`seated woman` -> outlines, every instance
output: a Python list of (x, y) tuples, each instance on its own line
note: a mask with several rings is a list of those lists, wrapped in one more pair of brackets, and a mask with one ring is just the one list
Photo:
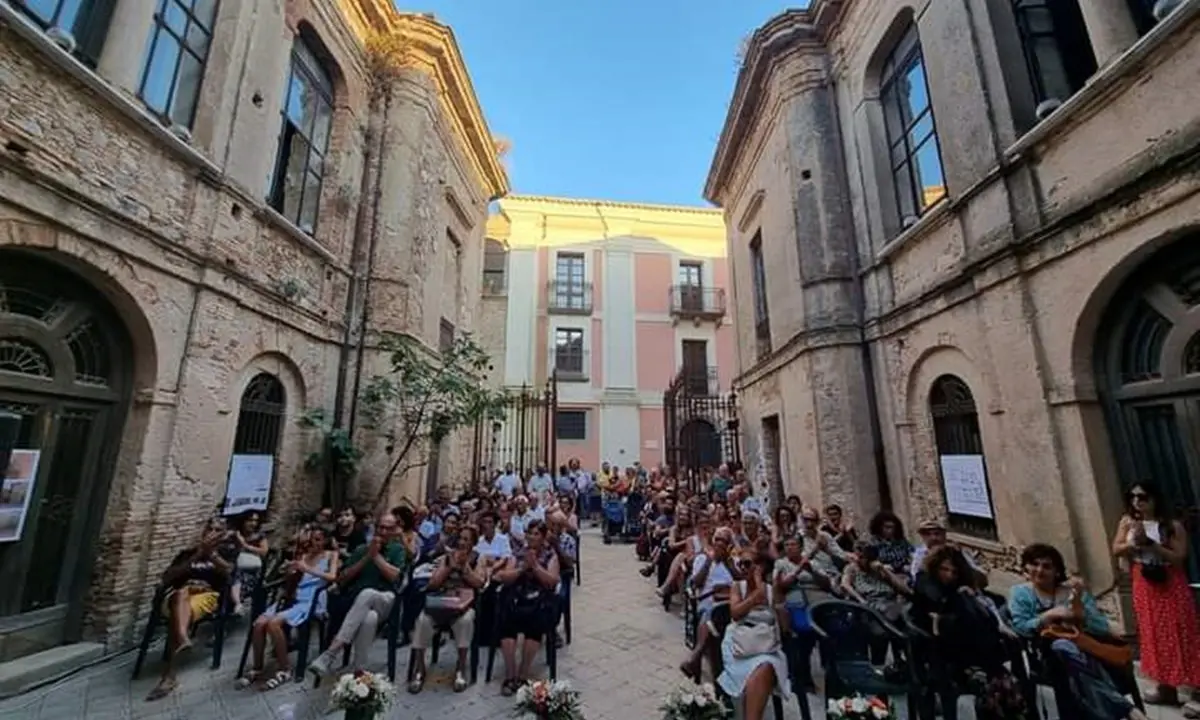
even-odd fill
[(188, 633), (191, 625), (218, 612), (221, 594), (230, 580), (234, 567), (234, 553), (229, 542), (230, 534), (222, 518), (214, 517), (207, 522), (196, 545), (177, 554), (161, 577), (161, 584), (167, 588), (162, 607), (157, 610), (166, 617), (167, 633), (167, 652), (162, 677), (146, 699), (150, 702), (165, 697), (177, 687), (175, 667), (178, 657), (193, 645)]
[(943, 698), (942, 705), (946, 720), (954, 720), (956, 716), (956, 685), (964, 681), (976, 700), (976, 717), (982, 720), (1020, 716), (1024, 711), (1024, 700), (1004, 665), (1007, 658), (1000, 624), (997, 618), (979, 598), (974, 571), (960, 549), (944, 544), (928, 554), (923, 569), (918, 575), (913, 593), (912, 617), (917, 627), (932, 636), (932, 646), (928, 648), (932, 682)]
[(773, 543), (777, 551), (782, 553), (784, 540), (798, 534), (797, 517), (788, 505), (780, 505), (774, 512), (771, 533)]
[(764, 537), (756, 546), (745, 579), (734, 583), (730, 596), (731, 623), (726, 631), (721, 644), (723, 670), (717, 679), (721, 687), (731, 697), (740, 698), (744, 720), (762, 720), (768, 701), (773, 693), (785, 698), (789, 693), (787, 659), (782, 650), (771, 581), (773, 560), (769, 541)]
[(679, 514), (675, 526), (671, 528), (667, 543), (667, 550), (671, 557), (670, 564), (663, 584), (656, 589), (656, 594), (660, 597), (668, 598), (678, 591), (681, 586), (685, 570), (691, 566), (696, 556), (702, 552), (705, 544), (701, 530), (694, 525), (690, 511), (684, 511)]
[[(903, 610), (903, 598), (910, 593), (905, 577), (894, 572), (880, 560), (876, 546), (861, 540), (854, 546), (855, 560), (845, 567), (841, 581), (841, 588), (844, 594), (879, 613), (887, 620), (894, 623), (901, 619)], [(886, 665), (889, 642), (885, 635), (872, 641), (870, 647), (870, 658), (873, 665), (880, 667)], [(900, 659), (901, 645), (898, 641), (892, 644), (895, 661)]]
[(906, 578), (911, 565), (914, 549), (912, 544), (906, 539), (903, 523), (894, 513), (885, 510), (877, 513), (871, 520), (868, 527), (869, 533), (869, 543), (877, 549), (879, 561), (893, 573)]
[(468, 656), (474, 634), (475, 614), (472, 604), (475, 592), (484, 586), (484, 578), (476, 571), (477, 559), (474, 550), (478, 534), (472, 526), (464, 526), (456, 537), (457, 545), (452, 551), (441, 556), (426, 588), (425, 606), (416, 621), (410, 656), (410, 665), (413, 669), (408, 687), (409, 692), (418, 693), (423, 689), (426, 673), (426, 652), (438, 627), (450, 627), (458, 652), (453, 686), (454, 692), (463, 692), (467, 687)]
[(292, 560), (287, 567), (280, 599), (255, 619), (251, 631), (253, 657), (251, 670), (236, 683), (239, 688), (249, 687), (263, 677), (265, 648), (267, 637), (271, 639), (276, 662), (276, 673), (263, 684), (265, 690), (275, 689), (289, 680), (294, 672), (289, 657), (287, 635), (290, 629), (297, 628), (309, 620), (314, 598), (336, 579), (338, 570), (338, 554), (321, 526), (312, 526), (299, 540)]
[[(1033, 638), (1052, 628), (1064, 626), (1096, 636), (1109, 636), (1111, 631), (1107, 618), (1099, 611), (1091, 594), (1084, 589), (1082, 580), (1077, 577), (1068, 579), (1064, 560), (1060, 552), (1051, 545), (1034, 544), (1022, 551), (1021, 562), (1030, 581), (1014, 586), (1010, 592), (1009, 608), (1013, 627), (1022, 636)], [(1049, 647), (1069, 679), (1072, 698), (1088, 718), (1129, 718), (1133, 720), (1144, 720), (1145, 716), (1116, 688), (1111, 677), (1098, 660), (1085, 652), (1072, 640), (1064, 637), (1050, 640)]]
[(249, 609), (243, 601), (254, 593), (263, 569), (263, 561), (269, 550), (267, 537), (262, 527), (262, 517), (258, 511), (249, 511), (238, 518), (235, 522), (236, 527), (233, 536), (237, 551), (236, 561), (230, 593), (231, 602), (237, 615), (244, 615)]
[[(530, 667), (544, 637), (552, 628), (557, 600), (554, 591), (560, 580), (558, 555), (547, 542), (547, 528), (545, 522), (535, 519), (526, 528), (526, 546), (519, 556), (510, 556), (494, 574), (495, 579), (506, 586), (504, 621), (499, 629), (506, 674), (502, 689), (503, 695), (512, 696), (530, 677)], [(517, 639), (520, 635), (525, 639), (519, 667), (517, 663)]]
[(702, 659), (710, 647), (710, 642), (719, 642), (729, 621), (730, 588), (739, 576), (732, 554), (733, 542), (733, 531), (727, 528), (720, 528), (714, 532), (711, 546), (705, 554), (697, 556), (693, 562), (690, 583), (696, 597), (698, 616), (697, 640), (690, 656), (679, 667), (684, 676), (695, 679), (700, 677)]

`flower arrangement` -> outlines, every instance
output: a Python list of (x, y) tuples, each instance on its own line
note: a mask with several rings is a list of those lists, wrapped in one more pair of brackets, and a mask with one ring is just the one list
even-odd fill
[(725, 720), (733, 716), (733, 712), (719, 698), (713, 685), (708, 682), (698, 686), (689, 684), (672, 692), (660, 708), (663, 720)]
[(894, 716), (890, 705), (886, 700), (877, 696), (865, 697), (861, 695), (834, 699), (829, 699), (827, 707), (827, 717), (842, 720), (893, 720)]
[(395, 694), (394, 687), (383, 676), (364, 671), (343, 674), (333, 688), (330, 695), (332, 709), (345, 711), (347, 718), (362, 718), (369, 720), (382, 713), (394, 699)]
[(567, 681), (535, 681), (522, 686), (515, 695), (516, 703), (513, 716), (525, 720), (584, 720), (580, 703), (579, 693), (571, 688)]

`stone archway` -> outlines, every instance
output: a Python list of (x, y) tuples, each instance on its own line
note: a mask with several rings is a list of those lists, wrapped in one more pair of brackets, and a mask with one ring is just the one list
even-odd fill
[(723, 456), (721, 436), (714, 424), (704, 419), (696, 418), (690, 420), (679, 429), (678, 447), (682, 448), (684, 457), (692, 458), (696, 468), (709, 466), (715, 468), (723, 462)]
[[(1184, 238), (1153, 256), (1128, 277), (1109, 302), (1099, 324), (1094, 347), (1094, 365), (1097, 390), (1103, 403), (1122, 486), (1151, 481), (1162, 491), (1190, 531), (1192, 547), (1200, 547), (1200, 319), (1200, 250), (1195, 237)], [(1190, 572), (1194, 580), (1200, 578), (1200, 563), (1192, 553)]]
[(0, 572), (6, 580), (0, 588), (0, 618), (5, 619), (3, 636), (14, 640), (5, 644), (0, 661), (75, 639), (101, 520), (106, 509), (110, 484), (132, 391), (133, 348), (129, 332), (105, 297), (82, 277), (43, 255), (4, 249), (0, 253), (0, 410), (19, 417), (16, 444), (26, 459), (36, 458), (36, 467), (21, 503), (0, 503), (0, 547)]

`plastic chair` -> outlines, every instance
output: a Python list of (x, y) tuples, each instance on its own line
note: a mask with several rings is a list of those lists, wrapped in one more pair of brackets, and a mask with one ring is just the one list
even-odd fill
[[(489, 636), (491, 640), (488, 655), (485, 674), (485, 683), (490, 683), (493, 675), (496, 655), (500, 645), (499, 631), (505, 621), (511, 596), (509, 587), (501, 586), (496, 591), (492, 627)], [(547, 625), (550, 629), (544, 638), (542, 644), (545, 652), (550, 681), (557, 680), (557, 650), (553, 635), (560, 619), (561, 609), (558, 602), (555, 602), (556, 611), (554, 616)]]
[[(189, 636), (194, 637), (199, 627), (204, 624), (212, 624), (214, 628), (214, 637), (211, 668), (215, 670), (220, 669), (227, 622), (233, 617), (233, 611), (228, 582), (219, 594), (217, 611), (191, 624), (189, 628)], [(162, 611), (162, 607), (171, 588), (160, 584), (156, 589), (152, 599), (152, 605), (132, 673), (133, 680), (138, 678), (158, 626), (165, 620)], [(170, 646), (169, 641), (164, 641), (163, 662), (167, 662)]]
[[(321, 589), (314, 596), (311, 602), (308, 619), (298, 627), (289, 628), (287, 635), (290, 651), (298, 653), (294, 670), (295, 682), (302, 682), (306, 671), (311, 641), (313, 623), (324, 624), (328, 621), (325, 615), (318, 613), (321, 598), (325, 595), (325, 589)], [(256, 591), (252, 604), (253, 610), (250, 617), (251, 627), (267, 608), (277, 601), (284, 580), (279, 579), (260, 584)], [(242, 678), (252, 645), (252, 631), (248, 631), (241, 654), (236, 677)], [(318, 631), (318, 644), (322, 645), (323, 632)]]
[[(476, 613), (473, 635), (469, 652), (470, 681), (471, 685), (477, 684), (480, 655), (480, 644), (482, 635), (486, 632), (480, 610), (480, 598), (482, 591), (477, 590), (474, 594), (472, 605)], [(429, 667), (437, 664), (441, 647), (447, 634), (452, 635), (450, 623), (443, 626), (435, 624), (435, 630), (430, 649)], [(411, 682), (416, 668), (413, 662), (413, 657), (417, 650), (410, 650), (408, 667), (406, 675), (406, 682)], [(421, 591), (420, 613), (424, 611), (425, 591)]]
[(914, 716), (920, 686), (911, 661), (906, 682), (891, 681), (874, 668), (870, 661), (870, 644), (882, 633), (905, 646), (907, 655), (913, 657), (909, 636), (890, 623), (879, 613), (865, 605), (839, 600), (827, 600), (812, 605), (809, 610), (814, 630), (818, 636), (818, 646), (825, 673), (825, 686), (826, 700), (855, 695), (893, 697), (903, 696), (907, 698), (909, 718)]

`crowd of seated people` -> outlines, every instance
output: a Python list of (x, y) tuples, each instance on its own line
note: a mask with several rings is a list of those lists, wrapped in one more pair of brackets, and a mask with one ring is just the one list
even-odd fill
[[(957, 716), (957, 695), (973, 695), (978, 719), (998, 720), (1038, 715), (1020, 654), (1034, 654), (1047, 665), (1062, 717), (1101, 720), (1146, 718), (1115, 677), (1132, 673), (1132, 663), (1120, 660), (1130, 647), (1117, 637), (1079, 577), (1069, 575), (1060, 552), (1047, 544), (1027, 547), (1019, 560), (1029, 582), (1014, 586), (1007, 598), (988, 592), (988, 576), (972, 553), (950, 541), (941, 522), (926, 521), (917, 528), (917, 543), (909, 542), (900, 518), (888, 511), (877, 512), (862, 533), (836, 503), (820, 508), (789, 496), (768, 516), (762, 501), (751, 494), (743, 472), (724, 466), (695, 475), (662, 471), (654, 488), (643, 482), (651, 500), (646, 509), (645, 542), (652, 547), (641, 575), (657, 578), (656, 592), (669, 610), (673, 596), (685, 594), (696, 617), (695, 644), (679, 667), (686, 676), (698, 680), (707, 660), (720, 690), (739, 704), (747, 720), (761, 719), (772, 696), (814, 690), (813, 651), (818, 639), (808, 610), (822, 601), (836, 599), (868, 607), (914, 642), (907, 644), (882, 631), (868, 643), (868, 658), (881, 677), (908, 678), (909, 648), (920, 656), (922, 692), (940, 706), (940, 715), (951, 720)], [(1121, 555), (1136, 535), (1122, 527), (1113, 551)], [(1183, 553), (1168, 549), (1157, 554), (1177, 562)], [(1185, 705), (1185, 717), (1197, 716)], [(797, 651), (781, 653), (785, 645)]]

